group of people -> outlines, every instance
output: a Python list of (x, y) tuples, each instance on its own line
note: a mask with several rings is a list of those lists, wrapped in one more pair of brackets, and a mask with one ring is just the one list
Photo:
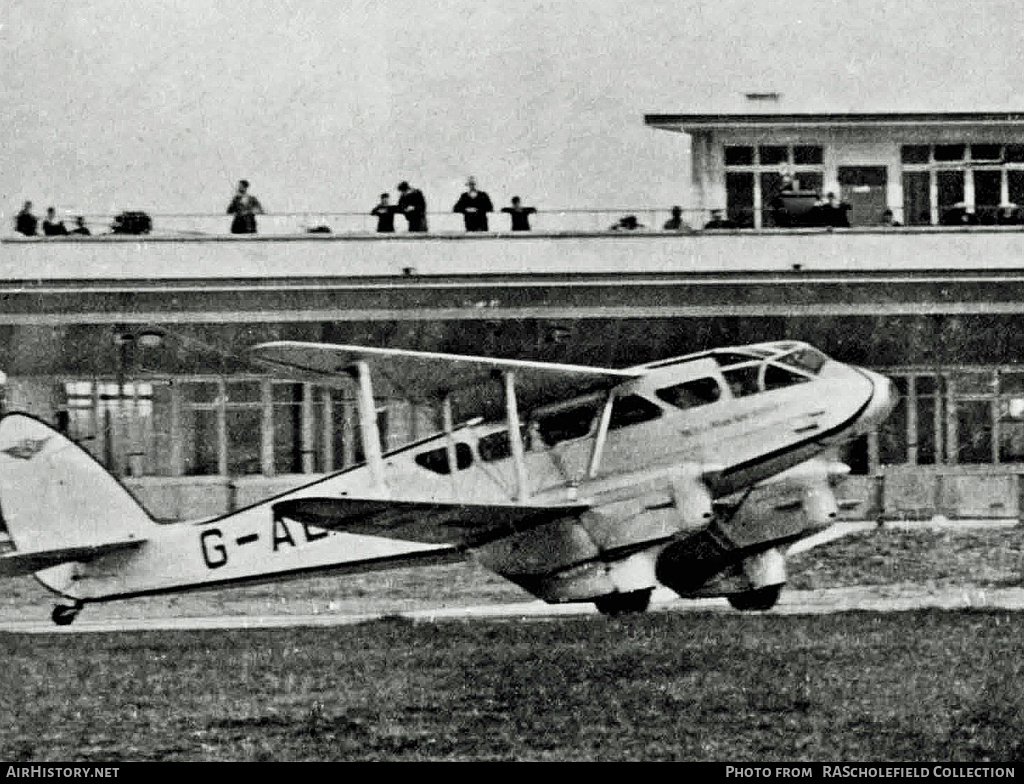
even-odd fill
[[(57, 218), (55, 207), (49, 207), (42, 223), (42, 232), (44, 236), (91, 235), (90, 231), (86, 225), (83, 216), (77, 216), (75, 227), (69, 230), (62, 221)], [(32, 201), (26, 201), (15, 219), (15, 231), (27, 237), (38, 236), (39, 222), (32, 211), (33, 207)]]
[[(403, 181), (396, 187), (400, 194), (397, 204), (391, 204), (389, 193), (382, 193), (378, 204), (369, 213), (377, 218), (377, 233), (391, 233), (395, 232), (394, 215), (401, 215), (406, 219), (409, 232), (427, 232), (427, 210), (426, 201), (422, 191), (409, 185), (408, 181)], [(467, 190), (463, 192), (453, 207), (453, 212), (462, 213), (466, 232), (484, 232), (489, 230), (488, 214), (494, 212), (493, 204), (488, 194), (478, 188), (474, 177), (470, 177), (466, 184)], [(510, 215), (512, 231), (531, 231), (529, 216), (536, 213), (536, 209), (522, 204), (520, 197), (513, 196), (509, 207), (504, 208), (500, 211)]]

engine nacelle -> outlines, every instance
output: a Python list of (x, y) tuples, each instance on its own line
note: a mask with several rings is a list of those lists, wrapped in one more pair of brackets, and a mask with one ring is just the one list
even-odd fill
[(681, 595), (691, 594), (716, 574), (738, 559), (739, 555), (733, 545), (718, 527), (715, 522), (703, 529), (671, 543), (662, 550), (656, 562), (656, 576), (659, 582)]

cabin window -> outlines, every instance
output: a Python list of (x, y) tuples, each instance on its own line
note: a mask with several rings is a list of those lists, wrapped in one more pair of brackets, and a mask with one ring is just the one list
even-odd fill
[(631, 426), (659, 418), (663, 412), (656, 404), (638, 395), (628, 395), (615, 398), (609, 424), (610, 430)]
[[(422, 467), (433, 472), (446, 475), (451, 473), (448, 457), (448, 451), (446, 447), (440, 448), (418, 454), (415, 458), (415, 462)], [(465, 470), (472, 465), (472, 453), (470, 448), (466, 443), (458, 442), (455, 446), (457, 470)]]
[[(509, 431), (501, 430), (480, 438), (477, 445), (480, 458), (486, 462), (493, 462), (509, 458), (512, 454)], [(521, 428), (524, 450), (529, 452), (530, 446), (530, 440), (529, 433), (525, 427)]]
[(775, 361), (806, 372), (814, 375), (818, 374), (828, 359), (824, 354), (810, 347), (804, 347), (798, 350), (779, 358)]
[(765, 371), (764, 386), (766, 391), (778, 389), (806, 382), (810, 380), (807, 376), (803, 375), (773, 364), (768, 364)]
[(590, 433), (597, 411), (594, 405), (584, 405), (547, 415), (538, 419), (538, 430), (542, 439), (547, 446), (552, 446), (562, 441), (570, 440), (583, 437)]
[(712, 356), (720, 367), (725, 366), (729, 366), (737, 364), (752, 362), (756, 358), (748, 354), (724, 351), (715, 351)]
[(759, 365), (749, 365), (744, 367), (740, 367), (725, 371), (723, 374), (733, 396), (737, 398), (755, 394), (761, 391), (759, 380)]
[(684, 409), (692, 408), (713, 403), (719, 400), (721, 396), (721, 391), (718, 381), (710, 376), (685, 382), (657, 390), (658, 398), (677, 408)]

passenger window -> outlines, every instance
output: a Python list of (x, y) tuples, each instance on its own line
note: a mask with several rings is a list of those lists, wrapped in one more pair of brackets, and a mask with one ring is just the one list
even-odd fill
[(675, 407), (682, 409), (687, 409), (716, 402), (721, 396), (721, 390), (716, 379), (709, 377), (685, 382), (657, 390), (658, 398)]
[(714, 352), (712, 356), (720, 367), (732, 365), (749, 362), (757, 358), (748, 354), (744, 354), (724, 351), (719, 352)]
[[(478, 442), (478, 451), (481, 459), (486, 462), (493, 462), (511, 457), (512, 453), (508, 430), (502, 430), (480, 438)], [(522, 427), (524, 450), (529, 451), (530, 447), (530, 440), (528, 431)]]
[(538, 419), (538, 431), (541, 438), (547, 446), (552, 446), (562, 441), (580, 438), (589, 434), (596, 415), (596, 408), (591, 405), (585, 405), (544, 416)]
[(747, 365), (749, 366), (727, 370), (723, 374), (733, 396), (737, 398), (755, 394), (761, 391), (758, 380), (760, 365)]
[[(451, 472), (448, 457), (447, 447), (443, 447), (419, 454), (415, 458), (415, 462), (422, 467), (433, 472), (446, 475)], [(472, 465), (473, 460), (471, 448), (466, 443), (458, 442), (455, 449), (457, 466), (458, 470), (464, 470)]]
[(614, 399), (609, 425), (610, 430), (626, 427), (655, 419), (661, 416), (662, 411), (656, 404), (638, 395), (627, 395)]
[(772, 364), (769, 364), (766, 369), (764, 382), (765, 390), (771, 390), (778, 389), (810, 381), (810, 379), (806, 376)]
[(819, 373), (821, 369), (827, 361), (827, 357), (817, 350), (810, 347), (803, 347), (803, 348), (783, 356), (774, 361), (779, 362), (815, 375)]

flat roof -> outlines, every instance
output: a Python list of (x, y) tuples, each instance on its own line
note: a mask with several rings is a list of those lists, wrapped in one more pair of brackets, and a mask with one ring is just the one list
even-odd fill
[(1024, 111), (1002, 112), (895, 112), (873, 113), (766, 113), (662, 114), (646, 114), (643, 119), (646, 125), (659, 128), (684, 132), (749, 127), (765, 128), (794, 127), (842, 127), (951, 126), (961, 125), (1024, 126)]

